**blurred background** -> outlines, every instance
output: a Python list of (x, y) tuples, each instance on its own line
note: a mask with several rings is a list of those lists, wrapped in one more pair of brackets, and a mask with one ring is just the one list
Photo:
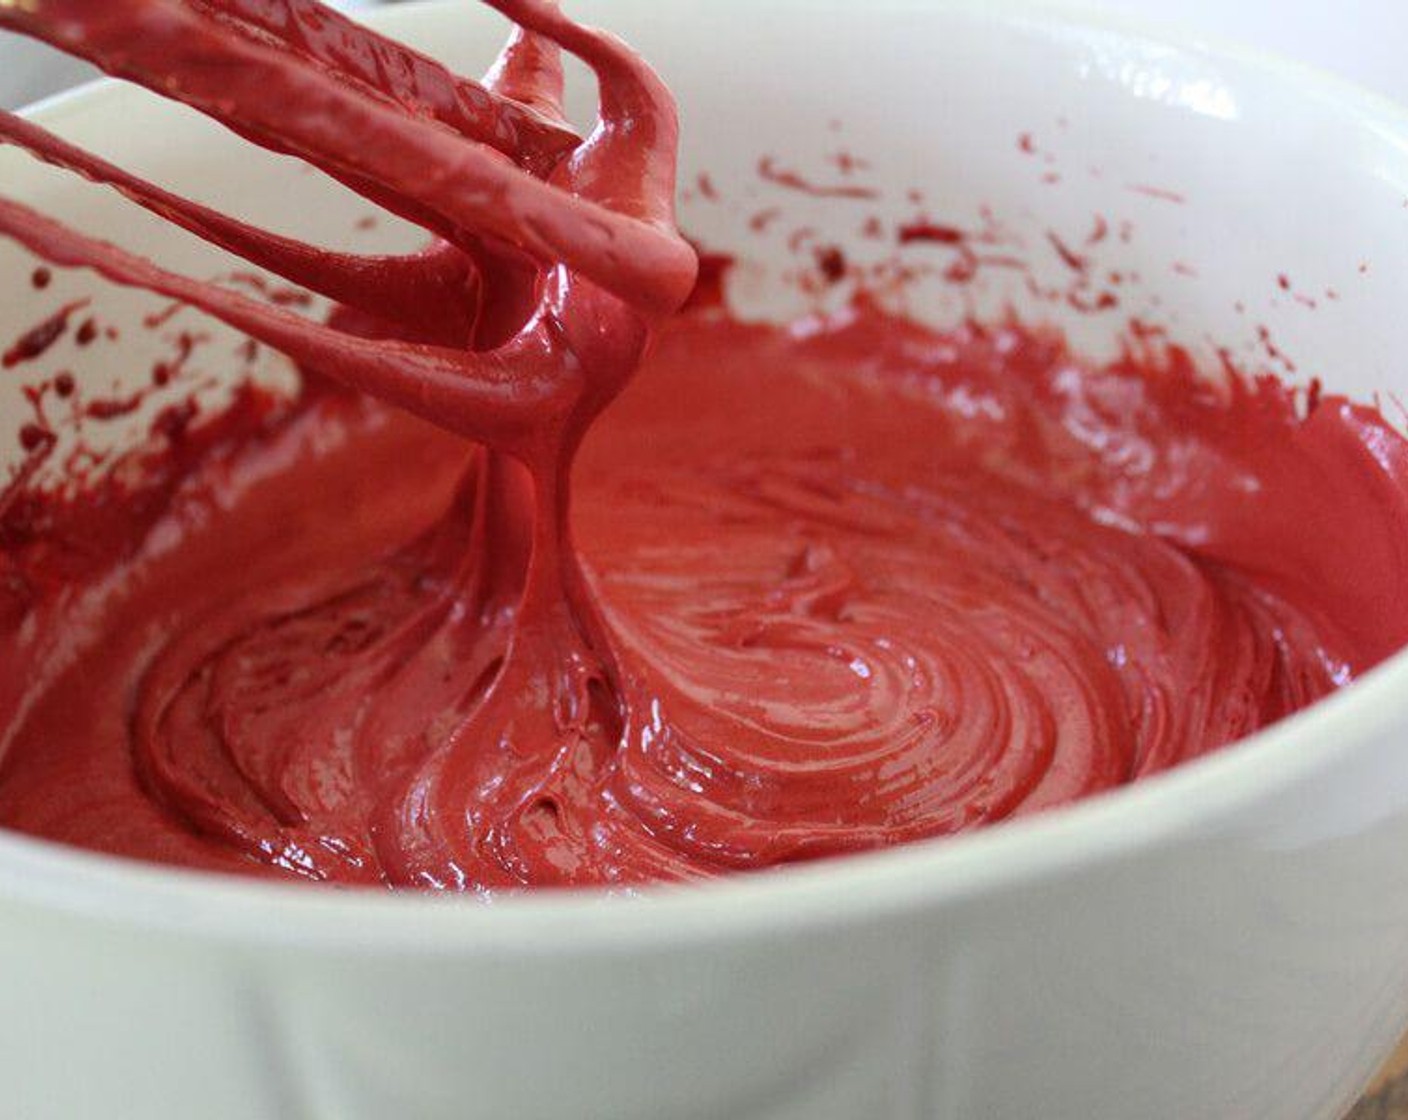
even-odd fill
[[(1408, 105), (1408, 68), (1401, 59), (1408, 39), (1408, 4), (1401, 0), (1233, 0), (1084, 0), (1084, 8), (1120, 13), (1174, 30), (1251, 44), (1332, 70)], [(15, 108), (85, 79), (90, 72), (46, 49), (0, 32), (0, 107)], [(377, 6), (379, 0), (344, 0), (333, 5), (351, 11)]]

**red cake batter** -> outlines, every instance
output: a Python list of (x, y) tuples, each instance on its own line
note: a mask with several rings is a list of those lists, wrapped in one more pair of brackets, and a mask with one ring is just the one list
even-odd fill
[[(740, 324), (709, 300), (672, 318), (694, 281), (694, 256), (673, 230), (675, 123), (668, 94), (637, 58), (539, 2), (498, 0), (524, 27), (484, 86), (468, 83), (304, 0), (115, 3), (39, 0), (0, 19), (196, 105), (258, 142), (304, 157), (437, 237), (422, 255), (358, 259), (267, 236), (157, 190), (15, 118), (0, 119), (0, 136), (124, 191), (138, 202), (343, 306), (329, 326), (159, 269), (2, 201), (0, 227), (58, 266), (81, 266), (191, 302), (316, 369), (293, 403), (247, 389), (223, 416), (163, 426), (118, 472), (61, 499), (10, 488), (0, 529), (0, 823), (41, 837), (169, 864), (336, 882), (475, 890), (692, 878), (946, 835), (1116, 788), (1236, 740), (1342, 686), (1408, 642), (1408, 445), (1373, 411), (1330, 396), (1302, 402), (1276, 381), (1201, 380), (1175, 350), (1094, 369), (1053, 338), (1011, 324), (938, 335), (861, 303), (806, 331)], [(602, 127), (580, 141), (559, 117), (555, 41), (588, 60), (603, 80)], [(41, 424), (24, 439), (36, 460), (53, 444)]]

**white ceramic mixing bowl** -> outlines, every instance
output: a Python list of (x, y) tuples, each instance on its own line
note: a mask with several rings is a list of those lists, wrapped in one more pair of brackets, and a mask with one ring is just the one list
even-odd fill
[[(1234, 749), (1106, 799), (970, 837), (630, 900), (548, 894), (496, 903), (339, 893), (169, 872), (0, 835), (0, 1115), (35, 1120), (465, 1117), (698, 1120), (1333, 1120), (1408, 1023), (1408, 661), (1401, 656), (1330, 700)], [(770, 277), (789, 262), (785, 231), (808, 220), (861, 261), (878, 250), (859, 232), (869, 212), (975, 226), (989, 210), (1053, 286), (1070, 281), (1046, 234), (1077, 243), (1107, 218), (1101, 269), (1127, 273), (1118, 308), (1094, 315), (1033, 298), (1021, 273), (993, 269), (978, 287), (931, 286), (915, 309), (938, 319), (1004, 305), (1067, 327), (1087, 350), (1107, 349), (1132, 314), (1162, 322), (1203, 351), (1222, 343), (1246, 363), (1275, 364), (1263, 338), (1336, 391), (1408, 393), (1408, 114), (1315, 74), (1195, 43), (1176, 44), (1010, 2), (919, 0), (581, 0), (572, 10), (621, 33), (658, 64), (684, 104), (685, 185), (707, 169), (721, 201), (694, 194), (684, 220), (709, 243), (759, 258), (736, 277), (735, 296), (754, 312), (792, 300)], [(284, 161), (258, 156), (185, 113), (106, 84), (47, 105), (38, 117), (126, 164), (286, 229), (346, 241), (366, 207)], [(3, 154), (2, 190), (203, 275), (228, 266), (106, 195)], [(492, 57), (502, 25), (475, 4), (453, 3), (388, 10), (376, 22), (474, 73)], [(22, 282), (30, 266), (9, 246), (0, 249), (0, 338), (10, 338), (71, 292), (98, 292), (108, 320), (137, 317), (151, 302), (66, 274), (41, 294)], [(834, 181), (838, 149), (865, 159), (881, 200), (805, 200), (758, 180), (759, 156)], [(761, 238), (747, 231), (749, 215), (785, 204), (791, 225)], [(20, 418), (12, 378), (0, 394), (0, 447)], [(405, 238), (389, 223), (357, 244)]]

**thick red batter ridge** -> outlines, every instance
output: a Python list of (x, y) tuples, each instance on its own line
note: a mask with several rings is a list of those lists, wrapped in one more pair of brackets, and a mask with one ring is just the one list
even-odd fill
[[(136, 179), (17, 118), (0, 116), (0, 137), (89, 177), (342, 307), (326, 326), (225, 288), (188, 280), (1, 200), (0, 228), (57, 267), (85, 267), (200, 307), (316, 371), (293, 403), (246, 388), (220, 416), (169, 422), (117, 472), (56, 498), (16, 480), (0, 502), (0, 823), (37, 836), (168, 864), (343, 883), (469, 889), (690, 879), (951, 834), (1116, 788), (1237, 740), (1347, 683), (1408, 642), (1408, 446), (1375, 411), (1326, 395), (1305, 403), (1275, 380), (1203, 379), (1176, 349), (1092, 368), (1051, 336), (1010, 323), (938, 334), (858, 301), (845, 314), (801, 328), (740, 324), (714, 299), (675, 314), (695, 283), (695, 256), (673, 226), (676, 124), (669, 93), (633, 53), (537, 0), (495, 0), (521, 27), (486, 82), (473, 84), (307, 0), (39, 1), (0, 11), (0, 21), (206, 110), (255, 142), (302, 157), (434, 237), (424, 253), (393, 259), (331, 253), (255, 231)], [(583, 140), (561, 122), (559, 45), (589, 62), (602, 82), (601, 123)]]

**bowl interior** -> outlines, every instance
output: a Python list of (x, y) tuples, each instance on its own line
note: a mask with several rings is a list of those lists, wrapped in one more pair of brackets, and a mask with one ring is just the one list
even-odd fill
[[(834, 307), (850, 290), (817, 283), (819, 251), (838, 249), (854, 269), (884, 280), (903, 268), (907, 280), (888, 297), (936, 324), (1010, 313), (1065, 330), (1082, 352), (1108, 357), (1128, 338), (1131, 320), (1164, 329), (1211, 364), (1224, 353), (1245, 369), (1322, 382), (1357, 397), (1408, 395), (1401, 293), (1408, 289), (1408, 116), (1355, 90), (1250, 56), (1166, 44), (1131, 31), (1084, 25), (1021, 4), (775, 0), (764, 6), (714, 0), (674, 0), (667, 16), (647, 0), (582, 0), (573, 11), (624, 36), (656, 64), (681, 100), (683, 125), (682, 224), (705, 248), (737, 256), (729, 295), (744, 316), (794, 316)], [(412, 246), (417, 233), (293, 161), (260, 153), (194, 115), (134, 89), (105, 85), (54, 101), (38, 113), (48, 126), (137, 172), (281, 232), (371, 252)], [(163, 317), (164, 302), (104, 285), (87, 274), (59, 273), (42, 291), (25, 282), (37, 262), (0, 243), (0, 340), (8, 341), (67, 302), (84, 299), (116, 336), (104, 347), (79, 348), (70, 333), (36, 364), (0, 380), (0, 470), (20, 461), (18, 429), (28, 416), (21, 385), (34, 373), (70, 368), (81, 382), (129, 393), (187, 332), (200, 336), (185, 384), (216, 396), (228, 389), (241, 338), (190, 311)], [(0, 153), (3, 192), (196, 276), (230, 275), (241, 266), (98, 190), (6, 151)], [(470, 74), (492, 61), (505, 25), (480, 5), (414, 4), (380, 15), (382, 26)], [(164, 398), (153, 392), (127, 422), (84, 437), (118, 445), (142, 430)], [(591, 83), (577, 73), (574, 114), (590, 117)], [(289, 376), (281, 360), (264, 354), (255, 374), (275, 379)], [(1079, 827), (1083, 808), (1060, 814)]]

